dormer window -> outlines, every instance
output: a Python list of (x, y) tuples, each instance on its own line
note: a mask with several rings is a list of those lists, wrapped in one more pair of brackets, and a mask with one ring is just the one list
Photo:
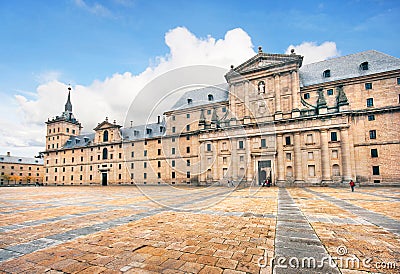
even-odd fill
[(22, 159), (18, 159), (19, 162), (22, 162)]
[(187, 102), (189, 105), (192, 104), (192, 100), (193, 99), (189, 98), (188, 97)]
[(208, 101), (213, 101), (214, 99), (212, 94), (208, 94)]
[(323, 77), (326, 78), (330, 77), (331, 76), (331, 72), (328, 68), (328, 70), (325, 70), (323, 73)]
[(164, 127), (162, 126), (160, 126), (160, 132), (162, 133), (164, 129)]
[(88, 137), (84, 137), (84, 142), (88, 142), (89, 140), (89, 138)]
[(363, 70), (368, 70), (369, 69), (368, 64), (368, 62), (364, 62), (360, 64), (360, 69)]
[(75, 139), (76, 144), (78, 144), (80, 141), (80, 139)]
[(139, 135), (139, 131), (135, 130), (134, 131), (134, 136), (138, 136)]
[(151, 134), (152, 130), (153, 129), (147, 128), (146, 127), (146, 132), (147, 134)]
[(67, 144), (71, 144), (71, 140), (67, 140)]

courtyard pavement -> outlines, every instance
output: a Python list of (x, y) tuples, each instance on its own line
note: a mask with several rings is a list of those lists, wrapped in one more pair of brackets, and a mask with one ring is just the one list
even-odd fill
[(314, 187), (310, 188), (252, 188), (238, 189), (221, 187), (195, 188), (156, 186), (133, 187), (123, 186), (91, 187), (72, 187), (0, 187), (0, 273), (232, 273), (400, 273), (400, 188), (357, 188), (353, 193), (347, 188)]

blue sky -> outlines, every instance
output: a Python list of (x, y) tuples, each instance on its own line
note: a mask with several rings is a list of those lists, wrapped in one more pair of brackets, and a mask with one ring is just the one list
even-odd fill
[(102, 79), (114, 73), (128, 71), (138, 73), (148, 66), (150, 60), (167, 53), (168, 49), (163, 41), (166, 31), (182, 25), (199, 37), (210, 35), (220, 39), (228, 30), (239, 27), (248, 33), (255, 46), (262, 45), (265, 51), (278, 53), (283, 52), (289, 44), (299, 44), (305, 41), (335, 41), (342, 55), (370, 49), (374, 49), (399, 57), (400, 51), (398, 33), (400, 25), (400, 1), (206, 1), (143, 1), (139, 0), (77, 1), (73, 0), (45, 1), (18, 0), (18, 1), (0, 1), (0, 33), (2, 41), (0, 45), (0, 93), (11, 93), (17, 90), (33, 91), (38, 83), (47, 79), (42, 79), (47, 72), (58, 72), (60, 80), (83, 84), (88, 84), (96, 79)]
[[(92, 125), (99, 117), (85, 113), (79, 103), (90, 102), (90, 97), (85, 95), (101, 95), (96, 99), (98, 104), (109, 99), (110, 88), (125, 94), (134, 85), (141, 85), (147, 81), (135, 78), (151, 79), (150, 75), (142, 77), (149, 69), (160, 73), (168, 69), (168, 63), (177, 66), (208, 62), (229, 67), (230, 63), (238, 65), (253, 54), (261, 44), (264, 52), (285, 53), (292, 44), (298, 53), (311, 56), (317, 47), (322, 54), (314, 58), (316, 60), (373, 49), (399, 57), (400, 1), (357, 1), (203, 1), (87, 0), (28, 0), (0, 1), (0, 109), (0, 140), (10, 136), (7, 142), (0, 142), (0, 154), (4, 154), (7, 149), (26, 155), (43, 149), (44, 137), (44, 125), (42, 121), (61, 112), (65, 97), (65, 84), (71, 84), (76, 92), (72, 98), (82, 123)], [(104, 105), (104, 112), (119, 117), (116, 109), (123, 107), (117, 103)], [(221, 48), (214, 41), (224, 42)], [(20, 130), (13, 128), (16, 123)], [(61, 96), (51, 97), (55, 93)]]

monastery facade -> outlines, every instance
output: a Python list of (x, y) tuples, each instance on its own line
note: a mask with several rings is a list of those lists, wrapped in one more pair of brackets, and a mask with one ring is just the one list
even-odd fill
[(294, 53), (288, 54), (265, 54), (260, 47), (257, 55), (236, 67), (232, 66), (225, 76), (227, 83), (186, 92), (171, 109), (166, 111), (155, 123), (138, 126), (123, 127), (107, 119), (99, 124), (92, 133), (83, 134), (81, 124), (73, 115), (70, 93), (63, 114), (47, 121), (46, 150), (44, 154), (45, 177), (43, 182), (48, 185), (174, 184), (207, 185), (215, 184), (226, 185), (230, 182), (246, 185), (259, 185), (267, 179), (278, 185), (327, 185), (347, 183), (352, 179), (362, 184), (395, 184), (400, 182), (400, 136), (399, 132), (400, 112), (400, 59), (372, 50), (302, 66), (303, 57)]

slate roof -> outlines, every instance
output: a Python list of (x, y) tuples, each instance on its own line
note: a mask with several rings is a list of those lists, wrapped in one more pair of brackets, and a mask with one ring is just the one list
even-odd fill
[[(147, 138), (152, 138), (162, 136), (166, 135), (165, 134), (165, 121), (160, 122), (162, 123), (153, 123), (144, 125), (140, 125), (126, 128), (121, 128), (120, 130), (124, 141), (129, 140), (133, 140)], [(161, 132), (161, 128), (162, 126), (163, 130)]]
[[(302, 66), (299, 71), (300, 77), (300, 83), (302, 87), (328, 82), (374, 74), (382, 72), (400, 69), (400, 59), (374, 50), (367, 51), (331, 59)], [(364, 62), (368, 62), (368, 70), (362, 70), (360, 66)], [(323, 77), (323, 72), (326, 70), (330, 70), (330, 77)]]
[[(150, 138), (161, 136), (165, 135), (165, 122), (163, 121), (160, 123), (153, 123), (145, 125), (141, 125), (125, 128), (120, 128), (121, 135), (124, 141), (131, 141), (139, 139)], [(83, 134), (76, 136), (71, 136), (64, 145), (63, 148), (67, 149), (87, 147), (93, 143), (95, 137), (95, 133), (91, 133), (89, 134)], [(163, 127), (163, 131), (160, 130), (161, 127)], [(149, 129), (149, 131), (146, 130)]]
[(63, 148), (68, 148), (66, 149), (72, 148), (76, 148), (85, 147), (93, 143), (93, 141), (95, 137), (95, 133), (91, 133), (89, 134), (83, 134), (76, 136), (71, 136), (64, 145)]
[[(228, 97), (229, 93), (228, 84), (225, 83), (217, 85), (189, 91), (185, 92), (175, 104), (171, 110), (176, 110), (189, 108), (217, 102), (221, 102), (228, 101)], [(208, 96), (210, 93), (213, 97), (213, 100), (211, 101), (208, 100)], [(188, 103), (188, 99), (192, 100), (190, 104)]]
[(12, 163), (19, 164), (38, 165), (42, 165), (44, 164), (43, 159), (39, 158), (22, 157), (14, 156), (0, 155), (0, 163)]

